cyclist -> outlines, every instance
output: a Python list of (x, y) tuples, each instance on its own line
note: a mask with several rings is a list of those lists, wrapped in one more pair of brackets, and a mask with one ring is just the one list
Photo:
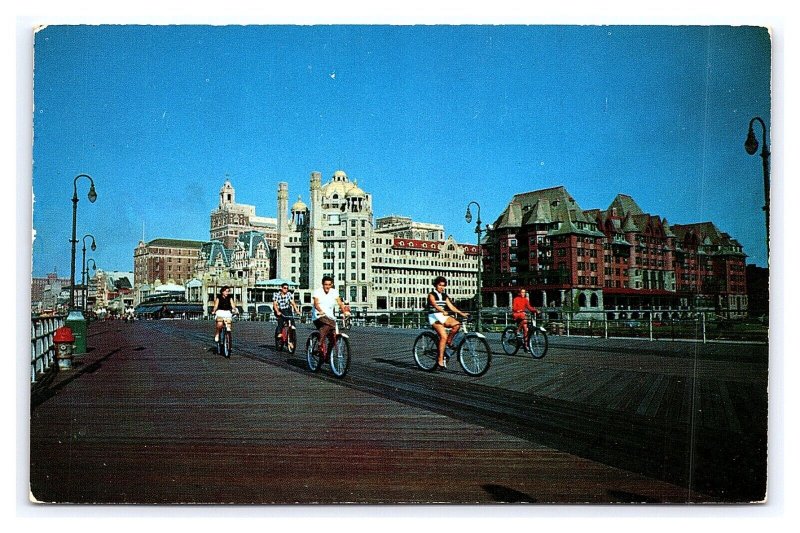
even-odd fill
[(529, 311), (535, 315), (537, 313), (537, 309), (531, 305), (528, 299), (526, 289), (520, 289), (517, 296), (513, 299), (512, 306), (512, 317), (517, 323), (517, 331), (522, 330), (524, 342), (523, 345), (525, 351), (528, 351), (528, 323), (526, 311)]
[[(294, 317), (300, 315), (300, 310), (294, 299), (294, 294), (289, 291), (288, 283), (283, 283), (278, 291), (273, 294), (273, 308), (277, 321), (277, 325), (275, 333), (276, 344), (283, 328), (287, 322), (290, 327), (294, 325)], [(290, 351), (294, 348), (290, 339), (288, 342), (288, 347)]]
[(215, 342), (219, 342), (219, 335), (223, 327), (226, 320), (230, 321), (232, 318), (232, 314), (238, 314), (238, 309), (235, 304), (233, 297), (230, 293), (230, 287), (224, 285), (215, 299), (212, 310), (212, 313), (215, 317), (216, 322), (215, 337)]
[[(461, 325), (459, 321), (448, 315), (453, 314), (460, 315), (466, 318), (468, 315), (460, 310), (453, 304), (448, 295), (444, 292), (447, 284), (446, 279), (442, 276), (438, 276), (433, 282), (434, 290), (429, 293), (428, 298), (428, 319), (430, 324), (439, 335), (438, 354), (437, 365), (446, 369), (446, 363), (444, 357), (446, 347), (451, 345), (454, 337)], [(450, 334), (447, 333), (447, 328), (450, 328)]]
[(325, 339), (329, 339), (328, 345), (332, 345), (334, 341), (335, 328), (334, 311), (334, 305), (337, 303), (343, 315), (350, 316), (350, 312), (345, 307), (337, 290), (333, 288), (333, 278), (327, 275), (322, 278), (322, 287), (315, 289), (312, 294), (313, 307), (312, 308), (312, 319), (315, 326), (320, 333), (320, 349), (322, 353), (323, 362), (327, 360), (326, 345)]

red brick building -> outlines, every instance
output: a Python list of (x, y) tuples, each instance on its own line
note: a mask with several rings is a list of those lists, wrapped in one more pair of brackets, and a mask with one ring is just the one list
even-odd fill
[(525, 287), (534, 305), (556, 312), (573, 311), (588, 316), (618, 318), (627, 310), (654, 310), (665, 317), (695, 308), (712, 308), (720, 312), (736, 315), (746, 313), (747, 299), (744, 276), (745, 258), (741, 245), (710, 222), (671, 226), (665, 218), (643, 212), (630, 196), (619, 194), (607, 209), (583, 210), (562, 186), (515, 195), (488, 233), (484, 245), (483, 301), (490, 306), (508, 306), (514, 290)]

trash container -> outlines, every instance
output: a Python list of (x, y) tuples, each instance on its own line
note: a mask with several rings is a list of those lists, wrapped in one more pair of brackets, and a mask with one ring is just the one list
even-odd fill
[(66, 327), (60, 327), (54, 333), (54, 340), (57, 362), (60, 370), (68, 370), (72, 368), (73, 350), (73, 345), (75, 338), (70, 328)]
[(75, 338), (74, 345), (74, 354), (83, 354), (87, 352), (87, 337), (88, 323), (80, 310), (73, 310), (69, 312), (65, 322), (66, 327), (70, 328)]

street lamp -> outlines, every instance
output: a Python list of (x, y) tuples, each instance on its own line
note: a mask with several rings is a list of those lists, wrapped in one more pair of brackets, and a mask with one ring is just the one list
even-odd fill
[(92, 264), (92, 270), (96, 272), (96, 264), (94, 259), (90, 258), (84, 262), (84, 269), (83, 273), (85, 276), (86, 283), (83, 286), (84, 293), (83, 300), (83, 311), (86, 312), (87, 310), (88, 292), (89, 270), (89, 262), (93, 263)]
[(97, 196), (92, 178), (86, 174), (80, 174), (74, 178), (74, 193), (72, 198), (73, 208), (72, 227), (71, 250), (71, 264), (70, 287), (70, 309), (75, 308), (75, 260), (77, 240), (76, 237), (77, 210), (78, 203), (77, 186), (78, 179), (82, 177), (89, 179), (91, 186), (87, 196), (90, 202), (95, 203)]
[(769, 160), (770, 153), (768, 148), (767, 139), (767, 130), (764, 121), (757, 116), (750, 120), (748, 134), (744, 145), (746, 152), (750, 155), (754, 155), (758, 148), (759, 144), (754, 132), (753, 127), (754, 122), (757, 121), (761, 124), (762, 130), (762, 149), (760, 155), (762, 159), (765, 204), (763, 208), (765, 212), (767, 236), (767, 259), (769, 262), (769, 236), (770, 220), (769, 207), (770, 203)]
[(481, 240), (481, 235), (482, 231), (481, 226), (480, 211), (481, 209), (479, 203), (472, 201), (468, 204), (465, 216), (466, 223), (471, 223), (472, 219), (472, 215), (470, 211), (470, 207), (473, 203), (477, 208), (477, 214), (476, 227), (475, 231), (477, 234), (478, 251), (479, 255), (478, 260), (477, 283), (476, 306), (477, 313), (476, 326), (476, 331), (481, 332), (481, 314), (480, 316), (482, 305), (482, 283), (481, 279), (482, 265)]
[(82, 239), (83, 246), (82, 247), (82, 269), (81, 273), (82, 275), (81, 280), (83, 299), (82, 303), (82, 307), (83, 311), (86, 311), (86, 307), (85, 296), (87, 293), (85, 289), (86, 279), (84, 276), (88, 274), (87, 270), (86, 253), (86, 245), (85, 238), (90, 237), (92, 241), (91, 246), (91, 250), (94, 251), (96, 250), (96, 245), (95, 238), (90, 234), (85, 234)]

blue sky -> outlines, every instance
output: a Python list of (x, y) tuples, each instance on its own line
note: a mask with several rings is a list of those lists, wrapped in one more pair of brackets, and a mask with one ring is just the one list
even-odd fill
[(374, 215), (403, 214), (420, 221), (440, 223), (460, 242), (475, 242), (474, 225), (465, 223), (464, 210), (471, 199), (481, 203), (483, 222), (492, 223), (515, 193), (564, 185), (583, 209), (606, 208), (618, 193), (630, 194), (644, 211), (665, 217), (673, 224), (711, 221), (742, 243), (751, 263), (766, 266), (761, 160), (743, 150), (749, 120), (758, 114), (770, 125), (770, 40), (767, 30), (753, 27), (693, 26), (49, 26), (36, 34), (34, 57), (34, 219), (33, 274), (38, 277), (54, 270), (68, 277), (73, 178), (85, 172), (95, 180), (99, 200), (92, 205), (87, 201), (88, 180), (79, 180), (78, 239), (90, 232), (97, 240), (98, 250), (89, 254), (103, 270), (133, 270), (133, 249), (141, 238), (163, 238), (209, 239), (209, 216), (227, 174), (237, 191), (237, 201), (257, 206), (258, 215), (275, 217), (277, 183), (289, 182), (290, 204), (300, 195), (307, 202), (309, 172), (319, 170), (326, 181), (340, 168), (373, 196)]

